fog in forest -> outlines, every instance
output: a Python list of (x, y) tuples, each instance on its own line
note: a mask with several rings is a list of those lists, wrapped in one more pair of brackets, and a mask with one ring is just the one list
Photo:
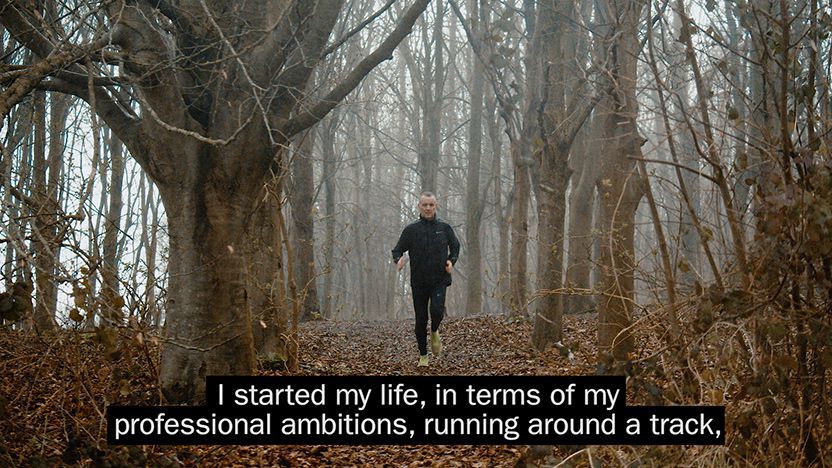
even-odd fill
[[(122, 349), (121, 340), (136, 340), (154, 369), (155, 396), (170, 402), (193, 402), (205, 397), (202, 376), (252, 374), (269, 362), (294, 372), (306, 362), (297, 334), (317, 322), (406, 323), (414, 319), (408, 267), (398, 273), (390, 254), (404, 226), (418, 219), (419, 193), (435, 192), (438, 217), (452, 226), (462, 245), (446, 300), (447, 319), (492, 317), (529, 327), (525, 347), (537, 356), (586, 350), (586, 373), (627, 374), (632, 391), (656, 404), (726, 404), (730, 431), (728, 442), (699, 463), (830, 464), (829, 368), (832, 364), (832, 232), (832, 100), (830, 96), (832, 11), (827, 2), (756, 0), (340, 0), (247, 2), (192, 0), (82, 2), (6, 1), (0, 9), (0, 150), (0, 275), (0, 334), (60, 341), (58, 336), (92, 337), (105, 355)], [(577, 340), (563, 324), (590, 323), (589, 342)]]

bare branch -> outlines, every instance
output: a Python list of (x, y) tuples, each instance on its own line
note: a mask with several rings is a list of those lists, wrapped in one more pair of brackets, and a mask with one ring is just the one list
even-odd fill
[(324, 58), (336, 50), (348, 40), (363, 29), (390, 8), (396, 0), (389, 0), (383, 7), (351, 30), (346, 33), (339, 39), (329, 46), (321, 53), (320, 58)]
[(310, 110), (294, 117), (278, 127), (286, 139), (315, 124), (328, 114), (342, 99), (358, 86), (362, 79), (379, 64), (383, 61), (391, 59), (393, 51), (404, 38), (410, 33), (415, 22), (429, 4), (431, 0), (418, 0), (408, 9), (391, 34), (383, 41), (381, 45), (366, 57), (350, 72), (346, 78), (334, 88), (330, 92), (324, 99), (311, 106)]
[(46, 57), (28, 68), (26, 72), (17, 77), (11, 85), (0, 94), (0, 126), (11, 109), (30, 92), (36, 88), (37, 84), (49, 74), (60, 68), (76, 62), (90, 53), (102, 47), (108, 43), (108, 38), (100, 38), (90, 43), (80, 46), (72, 47), (67, 50), (60, 51)]

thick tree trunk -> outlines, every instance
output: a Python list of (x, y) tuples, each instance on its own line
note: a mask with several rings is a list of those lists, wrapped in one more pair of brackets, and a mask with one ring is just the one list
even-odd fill
[(634, 172), (634, 163), (628, 157), (641, 157), (640, 144), (633, 114), (629, 116), (616, 113), (607, 113), (604, 117), (607, 140), (616, 142), (615, 149), (610, 151), (597, 184), (600, 206), (599, 216), (600, 236), (599, 276), (596, 288), (599, 293), (597, 301), (598, 311), (598, 326), (599, 360), (607, 366), (612, 360), (625, 361), (629, 359), (634, 343), (631, 329), (634, 295), (634, 270), (635, 266), (634, 249), (634, 219), (642, 193), (639, 178)]
[(260, 204), (255, 208), (247, 228), (247, 275), (249, 299), (251, 310), (254, 345), (258, 358), (268, 361), (289, 361), (289, 349), (287, 341), (289, 321), (289, 308), (286, 300), (284, 258), (281, 233), (277, 221), (277, 210), (281, 209), (276, 195), (281, 193), (280, 182), (276, 178), (266, 184)]
[(560, 341), (562, 334), (563, 295), (563, 258), (566, 192), (571, 173), (567, 163), (575, 138), (597, 102), (597, 97), (585, 97), (579, 106), (574, 99), (580, 95), (583, 84), (578, 77), (584, 75), (581, 71), (575, 70), (577, 41), (581, 31), (573, 27), (577, 15), (573, 5), (559, 1), (539, 3), (532, 50), (541, 46), (545, 40), (547, 46), (542, 56), (534, 59), (540, 60), (541, 109), (538, 116), (542, 146), (542, 154), (538, 182), (538, 279), (539, 299), (536, 305), (535, 321), (532, 337), (533, 346), (542, 351), (548, 343)]
[(163, 185), (160, 189), (168, 216), (170, 245), (168, 294), (164, 345), (161, 358), (160, 379), (163, 393), (169, 402), (203, 401), (206, 375), (235, 375), (250, 374), (254, 369), (255, 361), (246, 278), (246, 216), (254, 206), (253, 199), (238, 185), (254, 183), (223, 176), (218, 163), (212, 168), (202, 168), (199, 174), (193, 174), (193, 185), (185, 190), (180, 186), (170, 187)]
[[(560, 341), (562, 333), (563, 298), (560, 290), (563, 284), (563, 238), (565, 215), (565, 194), (570, 174), (567, 161), (572, 141), (564, 142), (559, 137), (559, 127), (566, 125), (564, 96), (571, 79), (566, 76), (565, 70), (570, 70), (570, 57), (574, 52), (574, 46), (570, 52), (565, 36), (570, 30), (562, 19), (569, 14), (567, 3), (556, 1), (539, 2), (537, 9), (537, 16), (531, 50), (536, 52), (527, 63), (534, 63), (533, 69), (539, 67), (539, 82), (529, 84), (540, 88), (541, 104), (534, 114), (540, 132), (541, 152), (539, 171), (535, 171), (536, 175), (534, 186), (536, 191), (538, 223), (537, 274), (537, 301), (535, 305), (532, 345), (538, 350), (544, 350), (548, 343)], [(546, 47), (542, 47), (545, 36)]]
[(601, 294), (598, 303), (599, 315), (598, 338), (602, 361), (612, 356), (616, 361), (626, 361), (633, 348), (633, 338), (629, 329), (632, 319), (634, 292), (634, 219), (641, 193), (637, 190), (638, 180), (637, 176), (624, 172), (621, 167), (619, 180), (607, 189), (599, 190), (601, 203), (600, 222), (603, 227), (601, 239), (601, 254), (599, 261), (601, 272), (597, 288)]
[(567, 157), (563, 148), (553, 148), (548, 146), (544, 149), (541, 167), (541, 180), (546, 182), (540, 186), (538, 204), (539, 223), (538, 234), (540, 245), (538, 252), (538, 284), (540, 288), (540, 296), (537, 300), (532, 338), (532, 342), (536, 349), (543, 350), (548, 343), (560, 341), (562, 336), (563, 297), (560, 291), (563, 280), (563, 239), (566, 199), (565, 194), (569, 176), (569, 169), (567, 165)]

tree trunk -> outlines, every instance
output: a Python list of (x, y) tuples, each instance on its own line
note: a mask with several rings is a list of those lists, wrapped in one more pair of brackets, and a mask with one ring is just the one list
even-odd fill
[[(538, 234), (540, 246), (538, 252), (538, 284), (540, 295), (535, 306), (535, 318), (532, 336), (532, 343), (536, 349), (543, 350), (548, 343), (560, 341), (562, 336), (563, 297), (561, 293), (563, 269), (563, 239), (566, 199), (565, 194), (569, 178), (566, 149), (545, 145), (540, 172), (541, 182), (538, 203), (539, 222)], [(537, 23), (537, 31), (542, 30), (541, 25)]]
[(523, 152), (522, 143), (515, 141), (511, 146), (514, 180), (514, 194), (511, 219), (510, 277), (510, 315), (515, 316), (527, 316), (527, 255), (528, 233), (528, 211), (530, 199), (530, 182), (527, 163), (522, 160), (521, 151)]
[[(91, 271), (88, 276), (87, 297), (94, 298), (98, 287), (97, 281), (98, 277), (94, 272), (99, 266), (101, 252), (99, 246), (99, 236), (101, 221), (105, 208), (108, 183), (106, 176), (106, 158), (102, 158), (101, 141), (101, 128), (93, 105), (89, 113), (91, 132), (93, 141), (90, 174), (83, 187), (79, 199), (79, 210), (96, 211), (96, 217), (90, 216), (89, 223), (88, 249), (89, 255), (92, 260)], [(92, 210), (86, 206), (87, 201), (91, 195), (95, 186), (97, 175), (101, 181), (100, 197), (97, 209)], [(86, 330), (92, 330), (96, 325), (97, 308), (91, 304), (87, 304), (87, 314), (84, 326)]]
[[(569, 57), (575, 50), (569, 51), (564, 37), (569, 28), (560, 20), (570, 13), (566, 2), (543, 1), (538, 4), (535, 31), (530, 50), (535, 52), (528, 63), (534, 63), (533, 70), (539, 67), (539, 82), (529, 84), (540, 88), (541, 105), (534, 114), (538, 124), (541, 146), (540, 165), (537, 173), (536, 188), (538, 223), (537, 301), (535, 305), (532, 344), (538, 350), (544, 350), (548, 343), (560, 341), (562, 333), (563, 300), (561, 295), (563, 267), (563, 236), (565, 216), (565, 194), (570, 174), (567, 162), (571, 141), (567, 143), (558, 138), (558, 127), (564, 124), (564, 97), (569, 80), (564, 69), (571, 70)], [(545, 36), (546, 48), (542, 43)]]
[(328, 120), (321, 124), (321, 141), (323, 160), (322, 178), (325, 192), (324, 211), (325, 220), (324, 249), (324, 283), (322, 315), (328, 319), (333, 317), (333, 281), (334, 259), (335, 229), (335, 165), (336, 161), (335, 146), (335, 129), (338, 119), (333, 114)]
[(546, 54), (532, 59), (540, 60), (541, 84), (541, 110), (538, 117), (542, 147), (541, 161), (538, 182), (538, 277), (539, 299), (537, 303), (532, 338), (533, 346), (542, 351), (548, 343), (560, 341), (562, 334), (563, 298), (561, 290), (563, 286), (563, 257), (566, 192), (571, 172), (566, 162), (576, 137), (597, 101), (597, 97), (585, 98), (578, 105), (576, 100), (580, 95), (584, 83), (579, 77), (586, 73), (575, 69), (577, 40), (580, 34), (578, 29), (571, 26), (576, 23), (575, 5), (559, 1), (539, 3), (533, 49), (540, 46), (545, 37)]
[(616, 87), (600, 107), (604, 139), (608, 146), (596, 186), (600, 200), (601, 251), (599, 261), (601, 268), (598, 289), (601, 296), (598, 301), (598, 327), (599, 359), (602, 364), (610, 364), (612, 360), (627, 361), (633, 348), (633, 338), (630, 330), (634, 297), (634, 220), (643, 189), (635, 172), (635, 163), (632, 158), (641, 158), (642, 137), (638, 134), (636, 120), (639, 111), (636, 96), (636, 78), (638, 49), (637, 26), (642, 10), (641, 1), (629, 0), (623, 3), (605, 2), (601, 5), (601, 13), (608, 24), (613, 24), (616, 29), (613, 39), (617, 53), (613, 58), (611, 78)]
[[(599, 318), (598, 337), (602, 361), (612, 356), (617, 361), (626, 361), (633, 348), (633, 338), (629, 329), (632, 318), (634, 295), (634, 219), (641, 194), (637, 176), (632, 174), (632, 168), (622, 161), (617, 161), (603, 173), (608, 177), (599, 181), (601, 235), (600, 274), (597, 288), (601, 295), (598, 301)], [(640, 150), (636, 150), (631, 146), (629, 151), (639, 151), (638, 153), (619, 153), (619, 157), (624, 157), (628, 154), (640, 157)]]
[[(681, 286), (690, 288), (696, 280), (696, 272), (700, 271), (700, 239), (692, 217), (691, 210), (687, 209), (683, 200), (679, 205), (681, 216), (679, 227), (679, 236), (681, 243), (681, 257), (687, 265), (679, 261), (680, 271), (675, 276)], [(691, 132), (680, 129), (677, 135), (679, 162), (690, 169), (681, 171), (687, 191), (690, 205), (697, 218), (701, 218), (700, 198), (701, 200), (700, 178), (697, 173), (699, 169), (699, 156), (696, 151)], [(688, 111), (685, 107), (689, 101), (688, 82), (690, 78), (684, 63), (684, 45), (674, 40), (668, 40), (671, 51), (670, 55), (676, 57), (670, 65), (670, 76), (668, 85), (673, 96), (671, 101), (674, 105), (672, 109), (674, 119), (681, 122), (685, 120), (685, 116)], [(680, 37), (682, 24), (677, 14), (674, 18), (672, 37)]]
[[(734, 147), (734, 161), (733, 165), (735, 170), (734, 197), (735, 207), (742, 218), (750, 204), (750, 186), (747, 180), (750, 176), (748, 155), (749, 147), (746, 137), (748, 133), (748, 107), (743, 95), (748, 83), (746, 65), (746, 61), (740, 59), (739, 55), (730, 53), (727, 59), (729, 76), (732, 83), (729, 104), (728, 117), (734, 130), (740, 137), (735, 140)], [(726, 0), (725, 5), (725, 16), (728, 35), (726, 39), (731, 50), (740, 51), (740, 54), (748, 54), (749, 47), (746, 43), (740, 44), (742, 36), (738, 28), (734, 5)]]
[[(357, 286), (353, 288), (357, 297), (356, 303), (358, 308), (353, 318), (369, 318), (368, 297), (366, 260), (367, 262), (366, 246), (363, 239), (367, 221), (365, 209), (366, 192), (361, 187), (362, 175), (361, 156), (363, 151), (354, 144), (348, 146), (347, 154), (352, 163), (354, 185), (352, 196), (352, 216), (349, 225), (352, 232), (353, 257), (356, 261), (357, 266), (353, 274)], [(352, 131), (357, 132), (358, 122), (355, 117), (352, 121)]]
[(158, 222), (157, 205), (158, 201), (154, 193), (154, 185), (145, 175), (141, 173), (139, 185), (142, 201), (141, 219), (142, 227), (140, 242), (144, 247), (145, 263), (147, 272), (144, 289), (144, 296), (145, 310), (141, 317), (141, 322), (146, 323), (155, 328), (160, 326), (161, 311), (156, 302), (156, 261)]
[[(367, 225), (362, 230), (361, 240), (362, 244), (361, 249), (364, 253), (366, 296), (366, 305), (365, 316), (373, 319), (382, 318), (386, 315), (380, 295), (380, 289), (385, 280), (380, 276), (380, 267), (382, 262), (386, 265), (387, 261), (380, 261), (379, 256), (373, 254), (376, 246), (381, 244), (381, 240), (376, 240), (377, 228), (382, 223), (376, 219), (381, 212), (376, 203), (379, 199), (374, 195), (375, 181), (374, 166), (378, 167), (377, 161), (372, 157), (375, 153), (374, 140), (369, 128), (379, 128), (380, 126), (376, 118), (377, 113), (373, 110), (372, 98), (368, 92), (365, 98), (369, 103), (365, 108), (367, 113), (362, 119), (370, 125), (360, 125), (358, 134), (361, 141), (365, 142), (359, 150), (359, 164), (360, 176), (357, 180), (359, 192), (357, 199), (359, 203), (358, 207), (359, 219), (364, 221)], [(366, 83), (368, 87), (364, 89), (365, 93), (373, 88), (373, 78), (369, 77)]]
[[(570, 167), (574, 171), (570, 179), (571, 189), (568, 204), (568, 222), (566, 276), (566, 294), (564, 298), (564, 313), (579, 313), (594, 310), (595, 304), (589, 292), (592, 286), (590, 279), (592, 261), (593, 229), (593, 208), (595, 201), (595, 192), (594, 183), (597, 177), (598, 157), (600, 149), (597, 119), (589, 116), (579, 132), (571, 151), (570, 160)], [(594, 45), (596, 51), (602, 47), (602, 41), (583, 32), (574, 31), (577, 40), (575, 56), (582, 57), (590, 54)], [(594, 5), (592, 1), (582, 1), (578, 3), (579, 20), (587, 21), (591, 18)]]
[[(408, 44), (404, 44), (402, 51), (410, 73), (411, 82), (421, 113), (420, 132), (418, 132), (417, 171), (420, 178), (420, 191), (430, 191), (435, 193), (437, 189), (438, 171), (440, 163), (442, 110), (444, 99), (446, 76), (444, 54), (444, 41), (442, 31), (445, 8), (442, 1), (438, 0), (434, 4), (433, 24), (427, 26), (424, 16), (421, 22), (422, 34), (421, 38), (422, 48), (419, 61), (415, 60)], [(439, 196), (440, 202), (447, 199)]]
[[(50, 111), (48, 167), (49, 173), (47, 186), (48, 190), (48, 202), (56, 214), (62, 212), (60, 195), (63, 191), (61, 179), (63, 164), (65, 144), (62, 132), (65, 127), (72, 100), (70, 97), (54, 93), (50, 97), (51, 102)], [(57, 273), (57, 267), (60, 261), (61, 249), (61, 239), (57, 237), (60, 233), (59, 229), (64, 227), (57, 223), (49, 232), (49, 238), (51, 243), (52, 257), (56, 263), (53, 272)], [(58, 294), (57, 281), (52, 284), (53, 291), (48, 299), (48, 306), (50, 310), (57, 311), (57, 304)]]
[[(510, 212), (510, 207), (504, 207), (503, 198), (502, 165), (503, 158), (502, 153), (503, 144), (499, 130), (496, 112), (496, 97), (492, 91), (488, 95), (488, 129), (492, 152), (491, 168), (494, 194), (495, 217), (497, 225), (498, 262), (495, 294), (500, 306), (500, 313), (508, 314), (510, 310), (509, 265), (509, 224), (506, 214)], [(508, 199), (509, 205), (512, 199)]]
[[(532, 187), (533, 171), (537, 164), (537, 157), (542, 149), (539, 144), (532, 144), (539, 134), (538, 123), (539, 113), (541, 73), (541, 61), (538, 55), (542, 53), (542, 44), (537, 44), (531, 39), (528, 52), (524, 58), (526, 69), (525, 84), (522, 109), (522, 125), (510, 139), (514, 180), (511, 225), (512, 242), (510, 256), (510, 266), (511, 314), (515, 316), (528, 316), (528, 296), (528, 261), (527, 254), (529, 234), (529, 209)], [(527, 13), (527, 30), (536, 20), (528, 18), (534, 15), (533, 2), (529, 2)]]
[(313, 214), (314, 194), (313, 161), (312, 157), (314, 136), (314, 131), (308, 131), (300, 136), (291, 161), (292, 173), (292, 185), (289, 195), (296, 244), (295, 248), (296, 260), (294, 264), (295, 280), (300, 292), (302, 302), (300, 320), (307, 320), (320, 315), (317, 294), (314, 249), (314, 227)]
[(34, 97), (34, 130), (32, 179), (32, 190), (36, 206), (31, 207), (33, 211), (33, 234), (32, 247), (34, 251), (34, 262), (36, 282), (36, 297), (33, 315), (34, 326), (38, 332), (52, 331), (56, 328), (55, 317), (55, 307), (57, 299), (57, 289), (54, 276), (57, 263), (54, 248), (58, 207), (50, 204), (51, 196), (46, 174), (48, 165), (46, 150), (46, 97), (44, 92), (37, 92)]
[[(465, 314), (479, 314), (482, 309), (482, 260), (480, 232), (482, 214), (480, 198), (480, 170), (482, 155), (482, 129), (484, 78), (484, 71), (482, 62), (472, 53), (472, 85), (470, 97), (471, 103), (471, 117), (469, 123), (469, 151), (467, 169), (466, 206), (466, 240), (467, 292), (465, 310)], [(472, 30), (475, 36), (479, 35), (480, 14), (479, 7), (479, 0), (471, 0), (469, 4), (469, 10), (473, 19)]]
[(204, 397), (205, 376), (210, 375), (238, 375), (252, 373), (255, 359), (246, 280), (246, 216), (254, 205), (252, 198), (238, 186), (245, 181), (225, 178), (217, 165), (194, 175), (193, 185), (188, 190), (162, 185), (160, 189), (168, 217), (170, 243), (168, 296), (165, 329), (165, 345), (162, 349), (160, 379), (163, 393), (169, 402), (201, 401)]
[[(569, 200), (569, 218), (568, 251), (566, 278), (567, 293), (564, 309), (566, 313), (580, 313), (594, 310), (595, 304), (593, 297), (589, 292), (591, 285), (590, 276), (592, 264), (592, 247), (594, 242), (593, 229), (593, 207), (595, 203), (595, 182), (597, 178), (598, 160), (598, 146), (586, 143), (574, 152), (572, 159), (576, 172), (571, 179), (572, 184)], [(595, 141), (600, 135), (596, 118), (587, 126), (592, 129), (586, 132), (586, 139)]]
[[(14, 187), (12, 178), (14, 165), (12, 159), (5, 152), (0, 160), (0, 171), (2, 171), (3, 206), (6, 207), (9, 221), (7, 235), (9, 240), (5, 253), (3, 268), (6, 285), (6, 290), (10, 290), (14, 282), (15, 270), (15, 265), (19, 263), (18, 256), (26, 251), (21, 234), (25, 229), (20, 225), (21, 201), (18, 197), (13, 197), (12, 193), (15, 188), (20, 189), (25, 173), (24, 168), (28, 167), (26, 161), (26, 152), (21, 151), (21, 161), (19, 169), (18, 187)], [(33, 123), (33, 104), (31, 99), (27, 99), (12, 109), (9, 126), (4, 138), (3, 144), (5, 149), (16, 148), (24, 142), (30, 135)]]
[(115, 321), (122, 319), (121, 306), (123, 302), (119, 297), (119, 281), (118, 270), (119, 266), (118, 245), (118, 234), (120, 230), (120, 222), (122, 207), (122, 193), (124, 169), (124, 162), (121, 142), (115, 134), (109, 131), (104, 134), (110, 136), (108, 146), (111, 165), (111, 180), (108, 192), (109, 198), (109, 205), (107, 210), (103, 245), (102, 286), (102, 294), (104, 301), (102, 313), (108, 319)]
[(281, 209), (279, 200), (281, 189), (279, 176), (265, 183), (260, 203), (255, 209), (247, 228), (248, 245), (246, 252), (248, 258), (247, 265), (248, 292), (251, 310), (254, 347), (258, 358), (272, 362), (289, 360), (289, 350), (287, 340), (289, 321), (289, 310), (285, 292), (285, 275), (282, 237), (277, 221), (277, 210)]

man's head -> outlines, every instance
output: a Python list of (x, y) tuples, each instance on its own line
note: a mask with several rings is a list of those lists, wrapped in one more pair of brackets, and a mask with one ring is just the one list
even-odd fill
[(419, 208), (420, 214), (423, 218), (428, 219), (433, 219), (435, 215), (436, 209), (436, 199), (435, 195), (431, 192), (427, 191), (420, 192), (419, 203)]

